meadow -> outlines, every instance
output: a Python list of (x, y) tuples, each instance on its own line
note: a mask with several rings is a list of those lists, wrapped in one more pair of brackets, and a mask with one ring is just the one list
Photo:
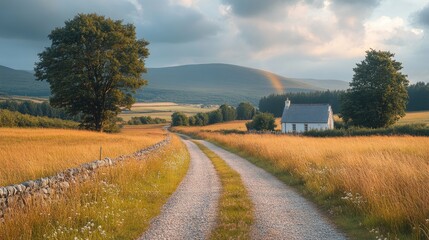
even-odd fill
[[(131, 159), (113, 167), (99, 169), (93, 180), (79, 185), (75, 185), (60, 198), (49, 203), (16, 210), (5, 216), (5, 221), (0, 223), (0, 239), (4, 240), (27, 239), (68, 239), (72, 240), (81, 239), (137, 239), (148, 227), (152, 218), (158, 215), (163, 205), (175, 190), (187, 172), (190, 158), (185, 146), (178, 138), (173, 136), (170, 144), (140, 160)], [(147, 133), (143, 131), (136, 130), (135, 135)], [(121, 147), (126, 147), (127, 143), (120, 143)]]
[[(199, 131), (208, 127), (177, 127), (176, 130), (206, 139), (225, 147), (247, 158), (257, 165), (269, 171), (288, 184), (295, 186), (303, 194), (319, 204), (350, 237), (358, 239), (370, 237), (406, 238), (423, 239), (429, 238), (429, 165), (429, 137), (393, 136), (389, 137), (384, 136), (327, 138), (317, 138), (281, 135), (233, 134), (223, 134), (215, 132)], [(222, 130), (222, 123), (215, 127)], [(224, 127), (231, 127), (232, 122)]]
[(160, 125), (151, 125), (149, 126), (127, 126), (122, 129), (121, 133), (115, 134), (100, 133), (80, 130), (48, 129), (31, 129), (9, 128), (0, 128), (0, 186), (19, 183), (31, 179), (35, 179), (46, 176), (52, 175), (59, 171), (98, 159), (100, 155), (100, 147), (102, 147), (102, 157), (116, 157), (120, 155), (129, 154), (153, 144), (164, 139), (166, 134), (162, 129)]

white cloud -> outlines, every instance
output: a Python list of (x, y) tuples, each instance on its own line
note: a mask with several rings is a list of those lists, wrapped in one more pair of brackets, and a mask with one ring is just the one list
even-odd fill
[(401, 47), (409, 46), (413, 46), (415, 42), (421, 40), (423, 37), (423, 30), (415, 28), (408, 26), (405, 20), (399, 17), (392, 18), (387, 16), (382, 16), (378, 18), (371, 21), (369, 21), (364, 24), (366, 32), (366, 45), (376, 48), (387, 49), (397, 49)]

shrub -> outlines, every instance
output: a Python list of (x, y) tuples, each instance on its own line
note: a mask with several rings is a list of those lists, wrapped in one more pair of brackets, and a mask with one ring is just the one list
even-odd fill
[(256, 131), (267, 130), (274, 131), (275, 127), (276, 127), (274, 115), (269, 113), (261, 113), (256, 115), (255, 115), (252, 120), (252, 121), (246, 123), (246, 126), (248, 130), (258, 130)]
[(188, 126), (189, 124), (189, 119), (184, 113), (180, 112), (174, 112), (172, 115), (172, 126)]

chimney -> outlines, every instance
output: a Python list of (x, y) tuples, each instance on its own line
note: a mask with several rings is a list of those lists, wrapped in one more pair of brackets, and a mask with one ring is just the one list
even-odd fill
[(288, 98), (287, 98), (285, 102), (285, 109), (289, 109), (291, 102)]

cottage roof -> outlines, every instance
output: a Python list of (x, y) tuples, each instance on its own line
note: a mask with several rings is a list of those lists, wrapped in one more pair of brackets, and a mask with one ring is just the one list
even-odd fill
[(289, 107), (284, 109), (282, 117), (282, 123), (327, 123), (329, 118), (330, 108), (330, 104), (291, 104)]

